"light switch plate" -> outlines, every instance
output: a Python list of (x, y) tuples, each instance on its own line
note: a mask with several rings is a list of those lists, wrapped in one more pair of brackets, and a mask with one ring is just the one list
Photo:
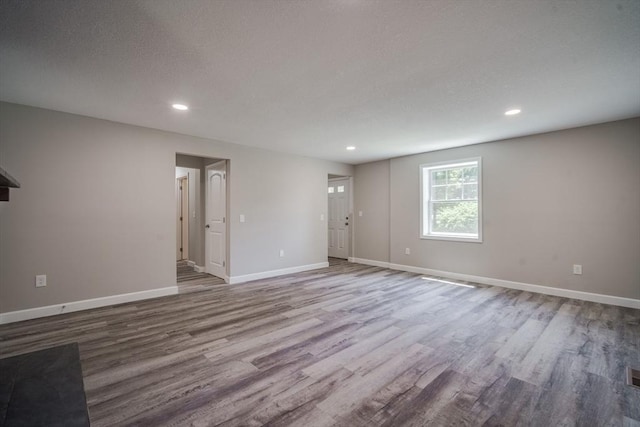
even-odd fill
[(46, 287), (47, 284), (46, 283), (47, 278), (46, 275), (36, 275), (35, 280), (35, 286), (38, 287)]

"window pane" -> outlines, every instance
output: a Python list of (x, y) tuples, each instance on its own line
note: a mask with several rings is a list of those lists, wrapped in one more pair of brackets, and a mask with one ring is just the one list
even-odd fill
[(441, 170), (437, 171), (432, 171), (431, 175), (432, 179), (432, 184), (437, 185), (446, 184), (446, 179), (447, 175), (445, 170)]
[(450, 184), (454, 184), (462, 181), (462, 168), (456, 168), (452, 169), (448, 169), (447, 172), (447, 183)]
[(459, 240), (480, 241), (482, 226), (479, 222), (480, 216), (480, 191), (481, 171), (480, 160), (460, 160), (445, 164), (422, 165), (422, 193), (421, 197), (422, 205), (421, 229), (423, 238), (430, 238)]
[(463, 169), (463, 181), (473, 183), (477, 182), (478, 172), (478, 168), (476, 167), (467, 167)]
[(344, 192), (344, 186), (338, 186), (337, 188), (337, 192), (339, 193)]
[(478, 202), (433, 202), (432, 206), (431, 231), (437, 233), (455, 233), (478, 234)]
[(471, 183), (473, 184), (464, 184), (463, 187), (463, 198), (466, 199), (472, 199), (477, 200), (478, 196), (478, 188), (476, 183)]
[(434, 186), (432, 189), (431, 196), (431, 200), (442, 201), (446, 200), (447, 188), (446, 186)]
[(328, 187), (328, 193), (334, 193), (334, 187)]
[(447, 188), (447, 200), (458, 200), (462, 199), (462, 185), (457, 184), (459, 185), (448, 185)]

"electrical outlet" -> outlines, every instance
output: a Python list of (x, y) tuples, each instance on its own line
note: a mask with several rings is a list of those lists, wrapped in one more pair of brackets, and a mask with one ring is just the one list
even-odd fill
[(38, 287), (46, 287), (46, 275), (36, 275), (35, 280), (35, 286)]
[(279, 256), (282, 257), (286, 256), (285, 255), (284, 251), (282, 248), (279, 252)]
[(410, 255), (410, 248), (405, 248), (405, 253), (406, 255)]
[(576, 275), (582, 275), (582, 265), (576, 265), (578, 264), (574, 265), (573, 266), (573, 274)]

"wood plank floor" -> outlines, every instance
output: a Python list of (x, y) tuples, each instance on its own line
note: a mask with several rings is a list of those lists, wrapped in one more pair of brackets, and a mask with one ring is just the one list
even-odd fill
[(206, 273), (197, 272), (193, 266), (190, 266), (186, 260), (181, 260), (176, 262), (177, 281), (178, 283), (200, 279), (210, 278), (212, 276)]
[(419, 275), (332, 260), (329, 268), (237, 285), (217, 284), (196, 292), (0, 326), (1, 358), (71, 342), (78, 342), (90, 415), (93, 426), (134, 425), (315, 426), (434, 425), (534, 425), (625, 426), (640, 425), (640, 391), (624, 384), (624, 370), (629, 364), (640, 368), (640, 311), (487, 286), (465, 287), (424, 279)]
[(206, 273), (202, 273), (195, 271), (194, 267), (188, 265), (187, 261), (177, 261), (177, 282), (179, 290), (179, 293), (188, 293), (209, 290), (212, 288), (225, 283), (224, 279), (219, 278)]

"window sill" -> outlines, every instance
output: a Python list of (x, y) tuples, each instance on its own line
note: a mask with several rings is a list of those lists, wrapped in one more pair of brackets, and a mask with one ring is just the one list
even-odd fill
[(445, 235), (423, 235), (419, 237), (424, 240), (433, 240), (450, 241), (457, 242), (478, 243), (482, 243), (482, 237), (476, 237), (478, 238), (470, 237), (447, 236)]

